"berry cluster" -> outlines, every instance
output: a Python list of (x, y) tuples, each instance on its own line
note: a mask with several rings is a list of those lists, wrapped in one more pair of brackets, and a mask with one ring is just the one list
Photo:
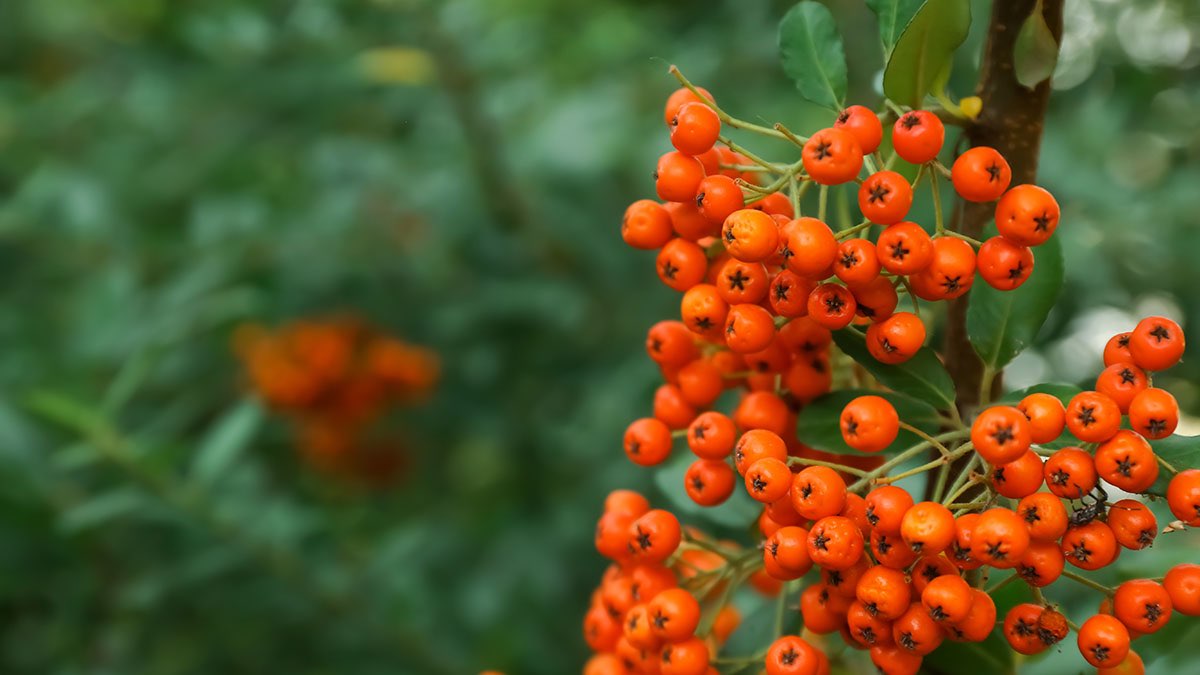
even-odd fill
[[(942, 121), (928, 110), (909, 111), (899, 116), (892, 129), (893, 156), (921, 167), (912, 182), (891, 169), (876, 170), (871, 156), (880, 146), (884, 132), (878, 115), (863, 106), (848, 107), (832, 126), (803, 139), (788, 131), (785, 135), (801, 147), (801, 161), (784, 167), (738, 153), (728, 147), (716, 147), (723, 116), (706, 90), (681, 88), (668, 99), (665, 115), (676, 150), (662, 155), (654, 172), (657, 195), (664, 203), (641, 199), (628, 206), (622, 224), (622, 238), (634, 248), (658, 250), (657, 272), (664, 285), (684, 293), (681, 308), (683, 325), (707, 343), (724, 347), (738, 355), (761, 355), (773, 345), (777, 323), (802, 316), (831, 331), (864, 324), (870, 353), (882, 363), (897, 364), (912, 357), (925, 340), (925, 326), (917, 314), (896, 311), (901, 291), (927, 301), (955, 299), (967, 293), (977, 275), (994, 288), (1011, 291), (1026, 282), (1035, 266), (1032, 248), (1046, 242), (1057, 228), (1060, 210), (1051, 193), (1033, 184), (1009, 188), (1012, 175), (1007, 161), (993, 148), (976, 147), (960, 155), (949, 171), (936, 160), (946, 136)], [(974, 202), (997, 202), (995, 213), (998, 235), (980, 243), (944, 227), (937, 184), (938, 173), (949, 177), (959, 197)], [(800, 194), (813, 184), (822, 187), (858, 182), (857, 199), (864, 221), (835, 233), (819, 213), (817, 218), (798, 215)], [(934, 235), (906, 219), (914, 200), (914, 187), (929, 174), (937, 215)], [(757, 185), (756, 170), (784, 174), (768, 187)], [(883, 228), (874, 241), (866, 236), (875, 225)], [(790, 183), (790, 196), (778, 191)]]
[(440, 374), (437, 356), (430, 350), (410, 344), (376, 330), (358, 319), (335, 318), (296, 321), (274, 330), (255, 324), (240, 326), (234, 337), (234, 350), (242, 362), (252, 389), (266, 404), (290, 417), (294, 422), (298, 445), (304, 457), (316, 467), (349, 478), (378, 484), (392, 477), (403, 467), (403, 446), (393, 429), (382, 435), (376, 424), (389, 408), (414, 401), (430, 393)]
[[(621, 236), (636, 249), (657, 249), (657, 276), (682, 296), (680, 320), (665, 320), (650, 328), (645, 347), (666, 380), (654, 396), (653, 416), (633, 421), (623, 437), (625, 455), (640, 466), (666, 462), (678, 437), (696, 457), (684, 475), (686, 495), (703, 507), (718, 507), (740, 489), (762, 505), (756, 547), (715, 540), (628, 490), (611, 493), (596, 528), (595, 548), (611, 561), (585, 620), (585, 637), (596, 654), (584, 669), (588, 675), (643, 673), (698, 675), (718, 672), (716, 665), (764, 665), (767, 675), (830, 672), (823, 635), (839, 634), (847, 646), (867, 650), (882, 674), (913, 674), (944, 641), (981, 642), (998, 628), (1016, 652), (1034, 655), (1076, 631), (1080, 653), (1095, 668), (1141, 672), (1130, 639), (1161, 629), (1173, 612), (1200, 616), (1200, 565), (1179, 565), (1160, 580), (1134, 580), (1111, 590), (1068, 568), (1093, 571), (1114, 562), (1122, 549), (1145, 549), (1159, 533), (1155, 516), (1141, 500), (1129, 498), (1110, 503), (1103, 484), (1134, 494), (1158, 494), (1160, 467), (1174, 475), (1164, 493), (1180, 527), (1200, 524), (1200, 470), (1179, 471), (1157, 456), (1150, 442), (1173, 434), (1179, 410), (1171, 394), (1150, 384), (1152, 373), (1173, 366), (1184, 353), (1184, 332), (1168, 318), (1150, 317), (1108, 343), (1095, 389), (1060, 398), (1043, 391), (1029, 392), (1012, 405), (992, 402), (944, 410), (936, 437), (901, 418), (886, 389), (834, 346), (834, 331), (863, 331), (870, 362), (905, 364), (927, 340), (919, 304), (964, 296), (977, 276), (996, 290), (1016, 290), (1034, 270), (1033, 248), (1045, 243), (1058, 227), (1059, 206), (1048, 192), (1034, 185), (1010, 186), (1011, 168), (996, 150), (980, 146), (961, 153), (948, 170), (937, 160), (946, 134), (940, 118), (925, 110), (846, 108), (832, 126), (804, 139), (779, 124), (770, 129), (732, 118), (673, 69), (685, 87), (669, 96), (664, 116), (675, 150), (661, 157), (654, 177), (660, 202), (639, 200), (626, 210)], [(760, 654), (717, 658), (739, 617), (729, 604), (730, 589), (747, 581), (764, 594), (780, 597), (780, 626)], [(855, 397), (841, 409), (841, 439), (858, 454), (836, 454), (809, 448), (797, 435), (797, 415), (840, 382), (875, 392)], [(948, 177), (960, 199), (995, 204), (996, 236), (979, 243), (944, 226), (937, 183)], [(1062, 577), (1100, 591), (1106, 596), (1101, 611), (1076, 627), (1041, 591)], [(792, 164), (769, 163), (721, 135), (725, 126), (755, 130), (796, 144), (802, 157)], [(825, 222), (826, 189), (855, 181), (863, 220), (834, 232)], [(932, 233), (907, 218), (918, 182), (931, 182), (936, 222)], [(992, 590), (1012, 582), (1025, 582), (1037, 602), (1015, 605), (1000, 621)], [(784, 603), (795, 593), (805, 636), (784, 631)], [(937, 471), (921, 499), (895, 483), (907, 477)], [(818, 218), (800, 216), (801, 196), (814, 184), (821, 192)], [(715, 409), (724, 392), (744, 388), (729, 414)], [(884, 122), (893, 117), (890, 160), (880, 154)], [(901, 160), (919, 167), (912, 181), (886, 167)], [(891, 448), (903, 431), (920, 442), (898, 452)], [(910, 295), (914, 312), (896, 311), (901, 293)], [(998, 569), (1012, 573), (989, 589), (988, 576)], [(761, 173), (780, 176), (761, 186)]]

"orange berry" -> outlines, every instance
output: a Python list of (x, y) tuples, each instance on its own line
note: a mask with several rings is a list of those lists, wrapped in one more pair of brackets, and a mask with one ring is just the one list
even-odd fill
[(955, 160), (951, 172), (951, 180), (957, 193), (967, 201), (976, 202), (988, 202), (996, 200), (1007, 190), (1012, 177), (1011, 168), (1002, 155), (992, 147), (975, 147), (966, 151)]
[(805, 144), (802, 151), (802, 159), (805, 170), (812, 179), (823, 185), (837, 185), (854, 180), (860, 172), (863, 162), (863, 151), (854, 134), (840, 128), (829, 128), (815, 132)]
[(1038, 246), (1048, 240), (1058, 226), (1060, 211), (1058, 203), (1048, 191), (1036, 185), (1025, 184), (1014, 187), (1003, 195), (997, 205), (995, 213), (995, 221), (1000, 234), (1015, 244), (1026, 246)]

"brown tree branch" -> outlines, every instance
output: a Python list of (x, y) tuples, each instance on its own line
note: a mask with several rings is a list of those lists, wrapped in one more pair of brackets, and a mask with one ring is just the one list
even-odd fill
[[(994, 0), (976, 93), (983, 100), (983, 108), (975, 123), (965, 127), (965, 137), (971, 147), (988, 146), (997, 149), (1011, 165), (1013, 185), (1035, 182), (1046, 113), (1051, 91), (1049, 79), (1030, 89), (1017, 82), (1014, 64), (1014, 47), (1020, 27), (1037, 5), (1037, 0)], [(967, 310), (970, 293), (950, 302), (948, 309), (943, 354), (945, 364), (955, 384), (960, 413), (967, 421), (980, 402), (984, 365), (969, 342), (966, 327)], [(981, 240), (984, 227), (994, 216), (994, 204), (968, 203), (958, 199), (949, 223), (965, 235)], [(1061, 42), (1064, 0), (1043, 0), (1044, 17), (1057, 42)], [(991, 382), (991, 396), (996, 397), (1001, 391), (1001, 377), (998, 372)], [(966, 469), (966, 458), (952, 465), (951, 475), (956, 476)], [(977, 487), (960, 497), (960, 501), (969, 502), (981, 492)], [(931, 498), (932, 484), (927, 490), (927, 498)]]
[[(983, 109), (975, 123), (966, 128), (965, 135), (971, 147), (986, 146), (995, 148), (1006, 158), (1012, 169), (1012, 185), (1035, 182), (1045, 115), (1050, 95), (1050, 81), (1044, 81), (1031, 90), (1016, 81), (1013, 55), (1016, 37), (1022, 24), (1036, 6), (1036, 0), (995, 0), (993, 7), (987, 39), (982, 56), (980, 76), (976, 92), (983, 100)], [(947, 367), (955, 382), (960, 409), (978, 404), (983, 365), (968, 341), (965, 324), (969, 295), (950, 302), (943, 352)], [(950, 223), (961, 223), (959, 231), (979, 240), (986, 224), (993, 218), (994, 204), (965, 203), (959, 199)], [(1044, 0), (1043, 7), (1046, 21), (1056, 39), (1061, 42), (1063, 18), (1063, 0)], [(998, 376), (993, 382), (993, 391), (999, 391), (1000, 381)]]

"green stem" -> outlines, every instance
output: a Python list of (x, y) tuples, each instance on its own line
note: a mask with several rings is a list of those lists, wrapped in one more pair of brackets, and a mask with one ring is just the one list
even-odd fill
[(1014, 573), (985, 591), (990, 595), (1020, 578), (1019, 574)]
[(719, 141), (734, 151), (739, 153), (771, 172), (778, 173), (779, 169), (777, 166), (765, 160), (754, 153), (721, 134)]
[(863, 222), (843, 230), (836, 233), (835, 237), (839, 240), (844, 240), (849, 238), (865, 229), (868, 229), (874, 225), (872, 222), (864, 220)]
[(941, 234), (945, 232), (943, 212), (941, 200), (940, 187), (938, 183), (936, 172), (930, 172), (930, 181), (935, 213), (935, 226), (936, 234)]
[[(929, 448), (929, 444), (923, 441), (903, 451), (891, 459), (865, 475), (849, 487), (847, 491), (855, 491), (871, 484), (872, 480), (919, 454)], [(939, 441), (944, 441), (955, 438), (965, 437), (965, 431), (957, 430), (934, 437)]]
[(951, 229), (947, 229), (940, 233), (944, 236), (949, 236), (966, 241), (977, 247), (982, 246), (982, 242), (975, 238), (961, 233)]
[(829, 186), (824, 184), (820, 186), (818, 212), (818, 220), (826, 223), (828, 195)]
[(1099, 583), (1068, 570), (1064, 570), (1061, 575), (1062, 576), (1110, 596), (1114, 594), (1114, 590)]
[(989, 365), (985, 364), (980, 379), (979, 402), (981, 406), (986, 406), (991, 400), (992, 385), (997, 371)]
[(943, 503), (952, 503), (968, 489), (975, 481), (969, 480), (972, 473), (982, 460), (979, 455), (975, 454), (968, 461), (949, 489), (949, 494), (943, 501)]
[(941, 454), (943, 458), (951, 454), (950, 450), (936, 438), (925, 432), (917, 427), (904, 422), (899, 423), (900, 428), (908, 431), (921, 438), (936, 448)]
[(731, 116), (717, 105), (715, 101), (698, 90), (682, 73), (675, 65), (671, 65), (669, 71), (679, 82), (701, 100), (710, 106), (717, 114), (719, 119), (725, 124), (729, 126), (776, 138), (783, 138), (782, 134), (775, 130), (745, 121)]
[(789, 196), (791, 205), (794, 213), (798, 216), (800, 209), (800, 199), (798, 183), (794, 174), (789, 174)]
[(933, 501), (940, 502), (945, 490), (951, 466), (951, 463), (945, 463), (939, 471), (933, 495)]
[(965, 445), (951, 453), (904, 472), (878, 479), (874, 482), (890, 484), (902, 479), (912, 476), (946, 465), (947, 463), (973, 449)]
[(792, 132), (781, 123), (776, 123), (773, 128), (784, 136), (788, 140), (802, 149), (808, 141), (807, 137), (800, 136)]
[(793, 465), (812, 466), (820, 466), (861, 477), (868, 475), (866, 471), (837, 463), (800, 457), (789, 457), (787, 461), (789, 466)]

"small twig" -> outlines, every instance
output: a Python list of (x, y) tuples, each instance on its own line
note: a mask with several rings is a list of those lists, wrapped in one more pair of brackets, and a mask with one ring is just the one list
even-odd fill
[(1114, 595), (1114, 590), (1099, 583), (1068, 570), (1063, 570), (1061, 576), (1072, 580), (1110, 596)]

